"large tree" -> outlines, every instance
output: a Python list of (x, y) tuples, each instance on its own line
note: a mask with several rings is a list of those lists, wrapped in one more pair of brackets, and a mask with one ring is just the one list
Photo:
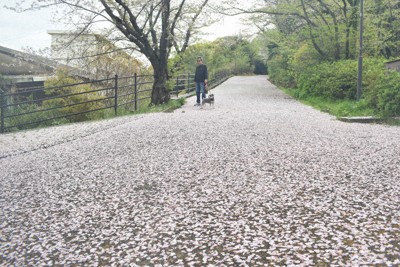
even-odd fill
[(231, 12), (239, 12), (253, 14), (252, 20), (262, 31), (271, 29), (271, 25), (287, 37), (296, 36), (298, 42), (308, 41), (323, 59), (331, 59), (339, 60), (341, 56), (341, 38), (340, 23), (343, 19), (341, 13), (346, 13), (347, 9), (346, 0), (334, 2), (337, 0), (276, 0), (274, 1), (256, 0), (257, 4), (250, 9), (246, 9), (232, 6)]
[(208, 4), (208, 0), (104, 0), (97, 1), (92, 0), (32, 0), (32, 5), (26, 8), (26, 1), (21, 1), (19, 9), (32, 9), (53, 6), (57, 6), (57, 10), (63, 10), (61, 16), (72, 15), (70, 21), (74, 22), (78, 16), (80, 20), (77, 24), (82, 32), (86, 31), (92, 27), (94, 23), (105, 22), (112, 25), (114, 38), (120, 42), (125, 42), (131, 49), (135, 49), (147, 58), (153, 69), (155, 78), (152, 91), (151, 100), (152, 104), (161, 104), (169, 101), (170, 97), (166, 85), (168, 78), (168, 59), (172, 50), (178, 53), (185, 51), (194, 35), (202, 25), (203, 26), (209, 22), (205, 10)]
[[(358, 33), (360, 16), (359, 12), (360, 0), (252, 0), (252, 8), (243, 8), (239, 0), (223, 0), (225, 7), (220, 9), (231, 14), (240, 14), (244, 13), (253, 15), (252, 21), (261, 31), (268, 31), (272, 28), (277, 30), (287, 39), (291, 38), (301, 45), (306, 42), (315, 49), (321, 59), (326, 60), (355, 59), (357, 55)], [(400, 41), (399, 24), (400, 5), (398, 0), (373, 0), (365, 2), (364, 50), (368, 55), (373, 56), (398, 57), (400, 53), (399, 45)]]

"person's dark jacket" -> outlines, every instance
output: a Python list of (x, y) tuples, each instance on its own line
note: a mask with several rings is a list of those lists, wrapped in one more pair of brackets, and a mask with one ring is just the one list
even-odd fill
[(208, 79), (208, 73), (207, 66), (205, 64), (201, 64), (197, 66), (196, 69), (194, 81), (197, 82), (203, 82)]

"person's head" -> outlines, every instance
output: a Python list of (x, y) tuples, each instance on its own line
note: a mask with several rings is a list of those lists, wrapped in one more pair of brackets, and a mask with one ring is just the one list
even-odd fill
[(198, 56), (197, 59), (197, 64), (202, 64), (203, 62), (203, 60), (201, 56)]

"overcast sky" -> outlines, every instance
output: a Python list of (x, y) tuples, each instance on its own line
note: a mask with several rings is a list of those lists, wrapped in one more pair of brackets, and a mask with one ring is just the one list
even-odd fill
[[(16, 0), (0, 0), (0, 46), (2, 46), (21, 51), (24, 47), (30, 47), (36, 50), (45, 48), (50, 46), (51, 39), (49, 34), (47, 34), (47, 30), (65, 30), (64, 26), (55, 24), (51, 20), (52, 16), (50, 10), (45, 10), (29, 11), (21, 13), (17, 13), (11, 10), (4, 8), (5, 4), (11, 6), (15, 4)], [(212, 40), (218, 37), (233, 35), (237, 34), (245, 28), (241, 26), (239, 18), (235, 17), (228, 17), (223, 19), (209, 29), (210, 34), (207, 39)]]
[(17, 13), (13, 11), (4, 8), (4, 4), (11, 5), (12, 1), (0, 0), (0, 45), (13, 49), (19, 50), (23, 47), (32, 47), (36, 49), (44, 48), (50, 46), (50, 35), (47, 34), (47, 30), (58, 26), (52, 24), (51, 19), (51, 15), (48, 10), (36, 11), (29, 11), (21, 13)]

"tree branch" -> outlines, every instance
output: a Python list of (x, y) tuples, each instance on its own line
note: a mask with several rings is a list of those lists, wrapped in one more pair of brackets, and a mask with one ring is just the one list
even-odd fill
[(306, 16), (305, 16), (298, 12), (285, 12), (273, 10), (269, 10), (265, 8), (262, 8), (250, 10), (246, 10), (241, 8), (236, 7), (234, 8), (235, 12), (226, 12), (219, 10), (215, 11), (223, 15), (232, 16), (247, 14), (263, 14), (281, 16), (293, 16), (298, 17), (306, 21), (307, 21), (308, 24), (313, 26), (314, 27), (318, 26), (313, 22)]
[(196, 22), (196, 21), (203, 10), (204, 8), (207, 4), (209, 0), (204, 0), (204, 1), (192, 19), (190, 24), (188, 25), (188, 29), (187, 29), (183, 45), (182, 45), (181, 49), (178, 49), (177, 52), (180, 53), (184, 52), (187, 49), (194, 25)]
[[(314, 47), (320, 55), (324, 58), (326, 58), (326, 53), (323, 51), (321, 49), (316, 42), (314, 36), (312, 32), (312, 31), (310, 23), (308, 28), (312, 43)], [(308, 15), (307, 11), (305, 7), (304, 0), (301, 0), (301, 4), (303, 9), (304, 15), (306, 18), (307, 16), (307, 22), (310, 21), (308, 17)]]
[(171, 24), (171, 33), (174, 33), (175, 28), (178, 20), (182, 13), (183, 7), (186, 1), (187, 0), (182, 0), (182, 1), (179, 6), (177, 13), (176, 13), (174, 18)]

